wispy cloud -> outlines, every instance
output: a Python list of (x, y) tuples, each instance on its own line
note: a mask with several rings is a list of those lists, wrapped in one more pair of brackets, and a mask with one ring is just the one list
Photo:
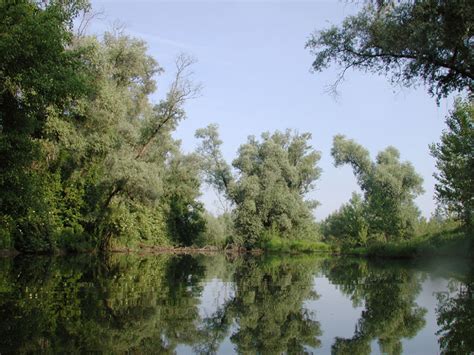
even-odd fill
[(130, 35), (144, 40), (149, 43), (156, 43), (173, 47), (183, 49), (189, 50), (199, 48), (202, 46), (187, 43), (167, 38), (162, 37), (158, 35), (130, 30), (131, 29), (126, 29), (126, 33), (130, 34)]

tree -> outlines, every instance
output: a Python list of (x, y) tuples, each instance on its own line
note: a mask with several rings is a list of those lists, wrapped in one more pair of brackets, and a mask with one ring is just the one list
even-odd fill
[(312, 35), (306, 44), (315, 58), (312, 66), (315, 71), (321, 71), (334, 62), (342, 69), (333, 89), (342, 81), (347, 70), (352, 68), (381, 75), (391, 75), (391, 82), (409, 86), (422, 82), (427, 86), (429, 93), (439, 99), (457, 91), (474, 90), (474, 67), (473, 63), (474, 51), (473, 43), (474, 33), (474, 3), (469, 0), (450, 1), (446, 0), (406, 1), (394, 2), (396, 1), (378, 1), (378, 7), (369, 2), (357, 15), (346, 18), (340, 26), (333, 26), (326, 30), (318, 31)]
[(166, 189), (164, 192), (164, 204), (169, 206), (167, 209), (167, 218), (170, 238), (175, 244), (187, 246), (194, 244), (201, 238), (201, 234), (206, 230), (206, 221), (204, 217), (204, 207), (197, 199), (200, 195), (199, 164), (199, 159), (195, 154), (185, 155), (178, 154), (170, 160), (164, 182)]
[(336, 239), (336, 241), (345, 245), (354, 246), (362, 246), (366, 245), (368, 238), (368, 234), (367, 209), (365, 204), (360, 195), (353, 193), (352, 198), (337, 211), (329, 215), (324, 221), (322, 225), (322, 233), (327, 240)]
[(320, 158), (320, 153), (314, 150), (308, 143), (311, 138), (310, 133), (294, 134), (289, 129), (285, 132), (263, 133), (261, 142), (252, 136), (248, 138), (248, 142), (240, 146), (238, 156), (232, 164), (237, 171), (236, 176), (232, 177), (229, 166), (224, 161), (219, 151), (220, 142), (215, 126), (210, 126), (205, 129), (197, 131), (197, 136), (203, 140), (200, 150), (207, 165), (207, 181), (213, 184), (220, 191), (224, 191), (235, 206), (234, 213), (235, 226), (238, 234), (242, 239), (236, 241), (246, 247), (255, 247), (262, 239), (265, 232), (287, 238), (314, 237), (314, 226), (311, 210), (316, 207), (317, 202), (304, 199), (305, 195), (314, 187), (314, 182), (319, 178), (320, 170), (316, 165)]
[(93, 36), (74, 36), (73, 23), (77, 13), (91, 9), (86, 0), (68, 1), (35, 1), (5, 2), (0, 5), (0, 50), (0, 166), (0, 246), (31, 252), (51, 251), (57, 248), (79, 250), (98, 248), (105, 251), (114, 246), (190, 244), (204, 227), (201, 204), (196, 200), (199, 195), (198, 163), (192, 162), (197, 156), (181, 154), (179, 141), (173, 139), (172, 133), (186, 116), (184, 105), (187, 100), (197, 96), (199, 88), (190, 78), (193, 59), (185, 55), (177, 57), (175, 76), (165, 97), (155, 105), (149, 98), (156, 89), (155, 76), (164, 71), (148, 53), (146, 43), (117, 31), (105, 34), (101, 40)]
[(375, 163), (370, 160), (369, 152), (362, 146), (342, 135), (335, 135), (331, 152), (335, 162), (335, 167), (347, 164), (351, 165), (360, 187), (364, 193), (364, 202), (366, 206), (367, 221), (369, 226), (369, 234), (381, 234), (385, 238), (406, 238), (412, 235), (419, 212), (413, 201), (415, 197), (423, 192), (422, 185), (423, 180), (415, 171), (412, 165), (408, 162), (400, 162), (400, 155), (397, 149), (393, 147), (389, 147), (378, 153)]
[(99, 170), (97, 179), (89, 184), (92, 197), (86, 195), (85, 199), (89, 201), (87, 230), (97, 238), (99, 248), (105, 252), (115, 243), (131, 246), (139, 244), (192, 244), (191, 239), (198, 238), (198, 232), (204, 228), (204, 220), (201, 215), (202, 205), (195, 200), (199, 195), (199, 185), (197, 166), (193, 162), (194, 157), (181, 154), (179, 141), (173, 140), (172, 133), (186, 116), (183, 106), (187, 100), (196, 97), (200, 88), (193, 84), (190, 78), (193, 59), (185, 55), (177, 56), (175, 76), (164, 99), (154, 105), (149, 101), (149, 95), (154, 92), (156, 86), (154, 75), (164, 71), (148, 53), (145, 42), (117, 33), (106, 33), (102, 43), (86, 38), (83, 42), (92, 41), (95, 51), (91, 60), (96, 66), (98, 73), (97, 84), (100, 88), (100, 94), (86, 104), (84, 116), (89, 119), (89, 124), (96, 128), (94, 132), (83, 130), (83, 140), (91, 144), (92, 158), (87, 159), (85, 164), (96, 164)]
[(465, 100), (457, 99), (455, 103), (454, 108), (450, 115), (446, 118), (447, 130), (444, 130), (441, 136), (441, 142), (430, 146), (432, 156), (436, 158), (436, 165), (439, 172), (434, 175), (438, 181), (435, 187), (436, 191), (436, 197), (439, 203), (457, 216), (464, 223), (468, 230), (472, 230), (474, 223), (474, 186), (473, 182), (474, 176), (474, 106), (472, 100), (467, 99)]
[(5, 1), (0, 3), (0, 105), (0, 236), (4, 239), (11, 239), (11, 245), (25, 251), (44, 251), (54, 247), (54, 234), (61, 225), (55, 209), (58, 178), (45, 169), (47, 162), (46, 152), (40, 141), (44, 136), (44, 129), (47, 119), (52, 113), (61, 112), (64, 120), (75, 120), (75, 106), (78, 100), (93, 92), (93, 86), (89, 76), (90, 72), (82, 59), (86, 48), (79, 49), (72, 46), (73, 39), (71, 25), (79, 10), (89, 7), (86, 1), (51, 2), (45, 5), (35, 1), (27, 1), (15, 2)]
[(218, 196), (227, 194), (230, 190), (234, 181), (230, 167), (223, 157), (221, 150), (222, 141), (219, 137), (218, 126), (215, 124), (211, 124), (206, 127), (196, 130), (195, 137), (202, 140), (201, 144), (196, 151), (200, 154), (202, 163), (202, 171), (204, 175), (204, 182), (216, 189)]

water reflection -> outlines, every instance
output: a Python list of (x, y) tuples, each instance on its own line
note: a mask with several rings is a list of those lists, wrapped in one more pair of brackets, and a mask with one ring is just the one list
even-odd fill
[(343, 293), (349, 297), (357, 305), (364, 304), (364, 309), (356, 325), (353, 337), (349, 339), (336, 338), (332, 348), (332, 354), (371, 354), (371, 341), (377, 340), (379, 345), (379, 352), (386, 354), (401, 354), (403, 350), (401, 339), (406, 338), (413, 338), (425, 325), (425, 315), (427, 310), (417, 305), (415, 299), (421, 289), (421, 275), (406, 267), (394, 262), (390, 263), (386, 261), (382, 264), (369, 263), (365, 260), (339, 260), (328, 262), (326, 266), (327, 277), (334, 283), (338, 285)]
[[(322, 333), (314, 312), (303, 308), (303, 301), (310, 299), (315, 299), (319, 296), (312, 290), (312, 277), (317, 268), (318, 259), (307, 258), (285, 259), (280, 258), (266, 259), (251, 259), (241, 259), (237, 261), (238, 265), (234, 274), (235, 290), (235, 296), (216, 312), (216, 315), (205, 321), (208, 333), (213, 334), (219, 333), (220, 340), (226, 334), (225, 329), (229, 327), (232, 320), (237, 324), (237, 330), (229, 337), (237, 352), (246, 354), (261, 353), (277, 354), (285, 352), (294, 353), (302, 353), (306, 346), (316, 348), (321, 344), (318, 338)], [(203, 352), (207, 353), (216, 351), (216, 342), (210, 342), (210, 346), (199, 348)]]
[(0, 308), (0, 352), (30, 352), (45, 351), (64, 352), (92, 350), (102, 352), (121, 352), (139, 350), (157, 351), (161, 353), (173, 353), (178, 344), (194, 344), (198, 335), (196, 329), (198, 314), (198, 296), (202, 286), (198, 283), (204, 272), (196, 260), (190, 257), (171, 258), (166, 256), (147, 258), (116, 256), (105, 264), (91, 258), (74, 258), (74, 263), (61, 259), (16, 259), (7, 272), (3, 266), (2, 279), (6, 278), (12, 289), (2, 297)]
[(442, 292), (438, 293), (437, 322), (440, 328), (436, 334), (440, 336), (439, 341), (440, 347), (443, 353), (456, 354), (470, 354), (474, 353), (474, 267), (470, 271), (465, 277), (461, 277), (462, 281), (455, 282), (451, 284), (451, 292)]
[[(378, 352), (398, 354), (403, 352), (402, 341), (416, 337), (425, 326), (427, 309), (416, 302), (428, 273), (405, 263), (372, 262), (356, 259), (321, 258), (308, 256), (228, 258), (224, 255), (191, 257), (164, 255), (144, 257), (133, 255), (114, 255), (104, 261), (87, 255), (66, 258), (24, 257), (0, 259), (0, 353), (49, 352), (85, 352), (94, 351), (110, 353), (134, 352), (172, 353), (190, 350), (196, 353), (216, 353), (229, 349), (241, 354), (317, 352), (323, 340), (331, 343), (331, 351), (336, 354), (370, 354), (374, 340), (378, 342)], [(474, 272), (451, 278), (451, 291), (438, 293), (437, 322), (440, 349), (447, 353), (468, 353), (473, 351), (474, 317)], [(355, 324), (352, 336), (325, 338), (324, 327), (318, 320), (318, 302), (306, 302), (325, 296), (327, 290), (314, 283), (314, 275), (326, 277), (355, 306), (363, 309)], [(218, 302), (208, 302), (209, 293), (202, 292), (211, 284), (232, 289), (227, 298)], [(201, 312), (205, 303), (217, 304), (209, 313)]]

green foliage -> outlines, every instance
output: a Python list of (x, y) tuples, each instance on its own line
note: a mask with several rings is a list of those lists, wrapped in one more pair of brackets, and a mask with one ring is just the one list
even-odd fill
[(1, 23), (0, 58), (1, 109), (0, 114), (0, 214), (2, 243), (26, 252), (47, 252), (59, 248), (78, 251), (99, 248), (105, 251), (112, 247), (131, 247), (146, 245), (192, 244), (205, 227), (201, 204), (196, 200), (199, 195), (199, 162), (193, 162), (197, 157), (181, 155), (179, 143), (171, 137), (179, 122), (185, 118), (184, 103), (197, 94), (197, 88), (190, 82), (188, 69), (194, 61), (184, 55), (176, 59), (176, 75), (164, 99), (154, 106), (149, 98), (156, 88), (154, 76), (164, 71), (147, 52), (145, 42), (117, 33), (106, 33), (101, 41), (94, 37), (74, 37), (73, 20), (80, 11), (91, 9), (87, 1), (49, 2), (42, 4), (33, 1), (1, 3), (0, 8)]
[(464, 233), (456, 224), (452, 225), (448, 223), (437, 228), (437, 231), (429, 234), (419, 235), (409, 240), (391, 241), (374, 240), (366, 247), (353, 247), (341, 250), (345, 253), (354, 255), (387, 258), (407, 258), (424, 257), (441, 256), (472, 257), (470, 250), (470, 246), (471, 238)]
[(197, 131), (197, 137), (203, 140), (200, 151), (206, 164), (208, 182), (214, 184), (219, 192), (224, 192), (234, 205), (234, 218), (237, 235), (233, 241), (248, 248), (258, 246), (267, 231), (275, 233), (284, 238), (294, 239), (304, 237), (310, 234), (315, 238), (315, 228), (311, 210), (317, 206), (316, 202), (303, 199), (314, 186), (314, 182), (319, 178), (320, 170), (316, 165), (321, 155), (311, 147), (308, 142), (311, 138), (310, 133), (294, 134), (289, 130), (285, 132), (263, 133), (261, 142), (252, 136), (239, 149), (238, 157), (234, 160), (232, 165), (238, 171), (235, 177), (230, 176), (230, 169), (223, 159), (219, 149), (221, 142), (218, 137), (216, 125)]
[(315, 32), (305, 46), (314, 54), (313, 70), (320, 71), (335, 63), (342, 69), (335, 86), (344, 79), (345, 72), (351, 68), (383, 75), (391, 75), (392, 83), (400, 83), (406, 86), (414, 85), (421, 81), (427, 86), (430, 93), (439, 99), (457, 91), (474, 89), (473, 81), (474, 77), (472, 62), (473, 54), (472, 38), (474, 34), (474, 6), (471, 0), (449, 1), (429, 0), (425, 1), (378, 1), (379, 6), (374, 6), (369, 2), (357, 15), (347, 17), (341, 26), (333, 26), (328, 29)]
[(222, 156), (221, 149), (222, 142), (219, 137), (218, 128), (217, 124), (210, 124), (209, 126), (196, 130), (195, 137), (202, 140), (201, 145), (198, 149), (198, 152), (202, 158), (204, 177), (204, 181), (208, 184), (215, 187), (219, 193), (227, 193), (233, 181), (233, 177), (230, 168)]
[(185, 156), (178, 155), (170, 159), (166, 177), (163, 183), (167, 186), (164, 196), (165, 202), (169, 205), (167, 219), (171, 238), (176, 244), (188, 246), (194, 244), (205, 230), (206, 221), (203, 215), (204, 209), (201, 203), (196, 200), (200, 194), (199, 190), (200, 186), (199, 173), (199, 161), (197, 156), (193, 155)]
[(15, 247), (27, 251), (46, 251), (54, 248), (54, 236), (58, 227), (57, 209), (55, 205), (58, 179), (55, 172), (43, 169), (48, 157), (42, 147), (41, 140), (45, 123), (51, 111), (61, 111), (65, 120), (74, 119), (73, 109), (76, 101), (94, 91), (89, 76), (89, 71), (82, 61), (84, 51), (73, 47), (70, 26), (74, 14), (88, 4), (81, 2), (71, 2), (67, 7), (55, 2), (39, 7), (34, 1), (10, 2), (0, 3), (0, 31), (2, 35), (0, 39), (0, 167), (0, 220), (9, 222), (1, 227), (5, 239), (13, 241)]
[(262, 248), (267, 251), (274, 252), (293, 253), (320, 252), (330, 252), (330, 246), (322, 242), (318, 242), (313, 240), (308, 240), (302, 239), (292, 240), (284, 239), (277, 237), (272, 237), (263, 243)]
[[(335, 136), (331, 153), (334, 158), (336, 166), (348, 164), (352, 167), (361, 189), (364, 193), (364, 201), (353, 200), (350, 204), (345, 206), (337, 213), (329, 218), (329, 225), (340, 226), (338, 232), (344, 233), (353, 239), (358, 239), (354, 243), (365, 243), (368, 235), (380, 235), (385, 239), (399, 239), (413, 236), (416, 223), (420, 213), (412, 200), (422, 192), (422, 179), (415, 171), (412, 165), (408, 162), (400, 162), (400, 156), (398, 150), (393, 147), (388, 147), (377, 155), (375, 163), (371, 161), (367, 150), (352, 140), (347, 139), (341, 135)], [(341, 225), (352, 220), (352, 230), (348, 231), (348, 227)], [(368, 232), (364, 231), (368, 226)]]
[(438, 181), (436, 185), (436, 197), (440, 205), (443, 206), (451, 213), (464, 223), (467, 228), (468, 232), (473, 233), (474, 219), (474, 186), (473, 182), (474, 172), (474, 105), (471, 99), (464, 100), (457, 99), (453, 110), (446, 120), (447, 128), (442, 134), (440, 143), (431, 145), (431, 153), (436, 159), (436, 165), (439, 171), (435, 176)]
[(198, 241), (198, 246), (214, 246), (220, 248), (224, 248), (228, 244), (232, 242), (233, 230), (233, 223), (231, 215), (227, 213), (222, 214), (216, 217), (209, 213), (205, 213), (204, 216), (206, 223), (206, 228), (204, 232), (200, 235), (200, 239)]
[(454, 230), (459, 229), (460, 223), (452, 219), (442, 218), (441, 216), (433, 215), (430, 219), (420, 218), (416, 226), (415, 231), (415, 236), (427, 237), (432, 236), (436, 234), (448, 233)]
[(349, 246), (363, 246), (367, 244), (368, 238), (368, 230), (369, 228), (366, 213), (366, 206), (361, 197), (357, 194), (353, 193), (352, 197), (348, 204), (344, 204), (339, 210), (329, 215), (322, 224), (322, 233), (328, 241), (334, 244)]

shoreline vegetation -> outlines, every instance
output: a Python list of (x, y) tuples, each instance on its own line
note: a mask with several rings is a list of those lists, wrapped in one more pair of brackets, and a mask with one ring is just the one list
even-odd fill
[[(405, 68), (400, 79), (408, 86), (422, 82), (429, 85), (431, 94), (438, 99), (458, 93), (439, 142), (427, 148), (436, 160), (436, 211), (428, 220), (422, 216), (415, 199), (423, 193), (423, 179), (411, 162), (403, 160), (397, 147), (388, 146), (373, 156), (364, 145), (341, 134), (334, 136), (330, 154), (336, 167), (350, 166), (360, 188), (348, 201), (322, 221), (316, 221), (314, 214), (319, 202), (311, 198), (322, 173), (319, 163), (322, 155), (313, 145), (312, 133), (289, 129), (249, 136), (240, 146), (232, 162), (224, 158), (218, 125), (211, 124), (196, 131), (197, 148), (191, 152), (184, 152), (174, 134), (185, 117), (187, 102), (200, 96), (200, 86), (193, 82), (194, 59), (184, 54), (176, 57), (173, 79), (161, 100), (153, 103), (159, 76), (164, 70), (148, 52), (147, 43), (120, 31), (110, 31), (100, 35), (88, 35), (74, 27), (78, 16), (91, 14), (91, 5), (86, 1), (28, 1), (0, 3), (0, 230), (0, 255), (82, 252), (207, 253), (223, 250), (233, 253), (322, 253), (376, 257), (409, 258), (441, 255), (474, 256), (474, 184), (472, 175), (474, 164), (474, 112), (472, 63), (466, 63), (474, 55), (472, 46), (465, 47), (464, 34), (474, 28), (471, 17), (448, 16), (438, 20), (446, 12), (473, 14), (472, 4), (463, 9), (449, 3), (424, 7), (421, 2), (377, 2), (383, 9), (367, 4), (358, 15), (347, 18), (340, 27), (317, 32), (306, 45), (315, 57), (313, 67), (317, 73), (331, 64), (368, 71), (381, 72)], [(214, 189), (223, 207), (221, 215), (216, 216), (208, 212), (200, 199), (204, 186)], [(396, 43), (389, 37), (406, 28), (408, 22), (412, 31), (437, 28), (435, 33), (423, 33), (410, 39), (431, 37), (429, 41)], [(444, 22), (456, 17), (456, 27), (445, 27), (454, 43), (439, 42), (446, 38), (439, 27), (422, 21)], [(403, 57), (405, 44), (411, 51), (426, 50), (419, 58), (437, 58), (432, 64)], [(441, 60), (454, 48), (454, 55), (447, 68)], [(445, 43), (438, 48), (423, 48), (424, 43)], [(391, 46), (403, 53), (392, 55)], [(390, 54), (379, 55), (382, 48)]]
[[(403, 259), (419, 259), (441, 257), (451, 257), (474, 258), (471, 252), (471, 239), (459, 227), (451, 230), (428, 235), (419, 236), (409, 240), (396, 242), (374, 243), (367, 246), (360, 246), (352, 247), (331, 245), (330, 243), (299, 240), (290, 241), (279, 238), (273, 238), (260, 246), (252, 249), (248, 249), (234, 245), (228, 245), (224, 248), (213, 246), (188, 246), (184, 247), (174, 246), (149, 246), (143, 245), (135, 248), (119, 247), (112, 247), (108, 252), (113, 253), (129, 253), (141, 255), (170, 254), (206, 254), (223, 253), (236, 255), (287, 254), (295, 255), (304, 254), (319, 254), (335, 256), (348, 256), (374, 258)], [(98, 253), (95, 249), (79, 251), (56, 250), (50, 253), (42, 254), (32, 253), (36, 255), (55, 255), (84, 254)], [(0, 249), (0, 257), (12, 257), (24, 254), (14, 249)]]

